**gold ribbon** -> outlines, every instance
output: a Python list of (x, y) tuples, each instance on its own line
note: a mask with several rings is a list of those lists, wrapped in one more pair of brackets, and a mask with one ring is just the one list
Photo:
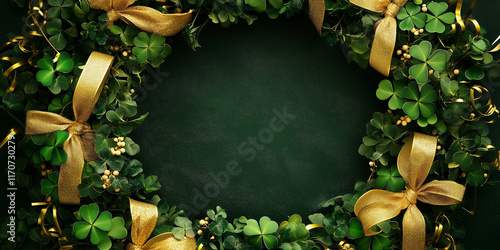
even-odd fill
[(133, 25), (142, 30), (164, 36), (173, 36), (182, 30), (192, 19), (192, 10), (186, 13), (164, 14), (152, 8), (143, 6), (136, 6), (128, 7), (138, 0), (88, 0), (91, 8), (105, 10), (109, 19), (107, 23), (109, 27), (113, 26), (114, 21), (120, 19), (129, 25)]
[(44, 134), (62, 130), (69, 132), (70, 136), (64, 143), (63, 148), (67, 155), (67, 161), (61, 165), (59, 177), (58, 191), (60, 204), (79, 204), (80, 200), (80, 194), (77, 186), (81, 183), (81, 177), (84, 164), (84, 160), (91, 161), (99, 159), (94, 148), (95, 143), (93, 130), (86, 122), (90, 116), (101, 92), (110, 70), (114, 57), (94, 51), (90, 56), (81, 75), (75, 90), (73, 100), (73, 107), (75, 122), (64, 117), (54, 113), (41, 111), (28, 111), (26, 115), (26, 135)]
[(443, 223), (445, 219), (449, 227), (451, 227), (451, 224), (449, 220), (446, 215), (442, 214), (440, 214), (436, 217), (435, 224), (435, 231), (433, 236), (426, 240), (431, 243), (429, 247), (433, 245), (431, 244), (437, 243), (443, 239), (448, 239), (449, 243), (446, 247), (442, 248), (437, 248), (435, 249), (442, 250), (456, 249), (455, 243), (453, 237), (449, 234), (447, 233), (443, 234), (444, 228)]
[(402, 7), (406, 4), (407, 0), (394, 0), (394, 3), (390, 0), (350, 0), (351, 3), (374, 12), (383, 13), (384, 17), (383, 19), (375, 24), (375, 35), (371, 49), (370, 60), (370, 65), (379, 72), (386, 76), (389, 75), (392, 57), (395, 46), (397, 27), (397, 22), (395, 18)]
[(309, 16), (313, 24), (317, 30), (320, 36), (322, 36), (322, 27), (324, 19), (325, 11), (325, 1), (323, 0), (310, 0), (308, 1), (309, 7)]
[[(475, 6), (476, 0), (472, 0), (470, 7), (465, 16), (466, 17), (462, 17), (461, 12), (464, 0), (450, 0), (446, 3), (449, 5), (456, 3), (455, 14), (457, 22), (451, 26), (454, 33), (460, 32), (464, 32), (469, 24), (472, 23), (474, 24), (476, 32), (476, 37), (479, 37), (481, 34), (481, 29), (479, 23), (476, 19), (472, 18), (469, 18), (473, 11)], [(459, 28), (456, 28), (458, 24)]]
[(137, 201), (129, 198), (130, 204), (130, 209), (132, 221), (131, 231), (130, 231), (132, 243), (127, 244), (126, 249), (131, 250), (191, 250), (196, 249), (196, 242), (194, 238), (185, 237), (183, 240), (177, 240), (171, 232), (164, 233), (154, 237), (147, 241), (150, 235), (153, 231), (157, 222), (158, 215), (158, 211), (155, 205)]
[(407, 138), (407, 140), (398, 156), (397, 163), (399, 172), (406, 182), (407, 189), (402, 192), (396, 193), (384, 190), (371, 190), (361, 196), (355, 205), (354, 212), (362, 223), (364, 232), (366, 236), (370, 236), (380, 233), (372, 230), (377, 224), (395, 217), (403, 210), (407, 209), (403, 218), (403, 250), (416, 249), (424, 249), (426, 240), (425, 235), (425, 221), (423, 216), (417, 207), (417, 200), (434, 205), (448, 205), (461, 203), (465, 191), (465, 187), (453, 181), (441, 181), (435, 180), (423, 185), (431, 167), (434, 159), (437, 142), (437, 138), (432, 136), (416, 133)]
[(5, 144), (8, 141), (16, 134), (17, 134), (18, 131), (16, 129), (12, 128), (7, 135), (0, 143), (0, 148), (2, 148)]
[[(471, 117), (467, 118), (461, 116), (461, 118), (467, 121), (475, 121), (479, 120), (484, 117), (492, 118), (491, 119), (483, 122), (488, 123), (494, 123), (496, 119), (500, 116), (500, 112), (497, 108), (496, 105), (492, 104), (491, 95), (488, 90), (484, 87), (479, 85), (474, 85), (470, 90), (471, 105), (474, 111), (471, 113)], [(476, 107), (480, 104), (476, 103), (481, 100), (483, 96), (483, 92), (488, 94), (488, 100), (486, 104), (481, 104), (481, 109), (486, 111), (483, 112)]]
[[(71, 249), (73, 245), (62, 245), (62, 242), (67, 241), (67, 237), (62, 237), (62, 231), (59, 224), (57, 215), (57, 211), (56, 207), (52, 203), (52, 199), (48, 194), (45, 198), (45, 201), (41, 202), (33, 202), (31, 206), (46, 206), (41, 211), (39, 217), (37, 221), (38, 225), (42, 228), (40, 233), (42, 237), (47, 237), (51, 239), (55, 239), (59, 242), (60, 249)], [(45, 226), (44, 220), (47, 213), (52, 206), (52, 215), (55, 226), (48, 229)]]

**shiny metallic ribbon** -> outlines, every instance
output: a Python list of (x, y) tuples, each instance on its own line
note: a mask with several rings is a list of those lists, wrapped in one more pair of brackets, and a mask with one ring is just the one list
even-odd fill
[(309, 7), (309, 16), (313, 24), (317, 30), (320, 36), (322, 36), (322, 27), (324, 19), (325, 11), (325, 0), (310, 0), (308, 1)]
[(15, 135), (19, 132), (17, 131), (19, 130), (12, 128), (7, 135), (0, 143), (0, 148), (2, 148), (5, 144), (8, 141)]
[(370, 60), (370, 65), (379, 72), (386, 76), (388, 76), (390, 72), (390, 68), (396, 40), (397, 22), (395, 18), (402, 7), (406, 4), (407, 0), (394, 0), (394, 3), (390, 0), (350, 0), (351, 3), (368, 10), (384, 14), (384, 18), (375, 24), (375, 35), (371, 49)]
[(69, 132), (70, 135), (63, 145), (63, 148), (67, 155), (67, 161), (61, 165), (59, 177), (58, 188), (59, 200), (61, 204), (80, 204), (80, 197), (78, 186), (81, 182), (81, 176), (84, 165), (84, 161), (93, 161), (99, 159), (95, 151), (94, 133), (90, 126), (86, 122), (90, 116), (102, 90), (112, 65), (114, 57), (94, 51), (90, 56), (81, 75), (75, 90), (73, 100), (73, 107), (75, 122), (64, 117), (54, 113), (41, 111), (28, 111), (26, 115), (26, 127), (25, 134), (30, 135), (44, 134), (61, 130)]
[[(482, 86), (478, 85), (473, 85), (470, 90), (470, 95), (471, 107), (473, 108), (473, 112), (474, 116), (469, 118), (460, 116), (461, 118), (467, 121), (475, 121), (479, 120), (484, 117), (490, 118), (484, 121), (486, 123), (494, 123), (500, 115), (500, 111), (497, 109), (496, 105), (492, 104), (491, 93), (489, 93), (488, 89)], [(482, 103), (481, 104), (477, 103), (483, 98), (483, 93), (488, 93), (488, 100), (486, 104)], [(481, 110), (478, 109), (477, 106), (481, 106)]]
[(164, 233), (152, 238), (148, 242), (147, 240), (153, 231), (157, 222), (158, 215), (158, 211), (155, 205), (137, 201), (129, 198), (131, 215), (132, 221), (131, 232), (130, 232), (132, 243), (127, 244), (126, 249), (131, 250), (192, 250), (197, 248), (195, 239), (186, 237), (182, 240), (177, 240), (171, 232)]
[[(67, 238), (62, 236), (62, 231), (59, 224), (58, 220), (57, 211), (56, 207), (52, 203), (52, 199), (48, 194), (45, 198), (45, 201), (41, 202), (33, 202), (31, 206), (46, 206), (42, 208), (37, 222), (41, 229), (40, 235), (43, 237), (47, 237), (54, 240), (54, 239), (58, 241), (60, 249), (71, 249), (73, 245), (63, 245), (62, 242), (66, 242)], [(48, 229), (45, 226), (44, 220), (47, 213), (52, 206), (52, 215), (55, 226)]]
[(430, 238), (426, 240), (432, 244), (437, 243), (443, 239), (448, 239), (449, 243), (446, 247), (442, 248), (434, 248), (438, 250), (443, 250), (456, 249), (456, 247), (454, 239), (451, 235), (447, 233), (443, 234), (444, 228), (443, 223), (445, 219), (449, 227), (451, 227), (451, 223), (447, 217), (447, 216), (443, 214), (439, 214), (436, 219), (435, 222), (435, 230), (434, 235)]
[(437, 142), (437, 138), (432, 136), (416, 133), (410, 135), (398, 156), (397, 163), (399, 172), (406, 182), (407, 189), (402, 192), (396, 193), (384, 190), (371, 190), (361, 196), (355, 205), (354, 212), (362, 223), (364, 232), (366, 236), (370, 236), (380, 233), (372, 230), (377, 224), (395, 217), (403, 210), (406, 209), (403, 219), (403, 225), (402, 250), (416, 249), (420, 250), (424, 249), (426, 240), (425, 235), (425, 221), (423, 215), (416, 206), (417, 200), (434, 205), (448, 205), (461, 203), (465, 191), (465, 187), (453, 181), (442, 180), (442, 181), (435, 180), (423, 185), (432, 165), (435, 154)]
[(481, 34), (481, 29), (479, 23), (476, 19), (472, 18), (469, 18), (473, 11), (475, 6), (476, 0), (472, 0), (472, 1), (465, 17), (462, 17), (461, 12), (463, 5), (464, 0), (450, 0), (446, 3), (449, 5), (456, 3), (455, 14), (457, 22), (451, 26), (454, 33), (463, 32), (464, 32), (469, 24), (472, 23), (474, 24), (476, 32), (476, 37), (479, 37)]
[(144, 31), (157, 34), (163, 36), (173, 36), (182, 30), (192, 19), (192, 10), (186, 13), (164, 14), (152, 8), (143, 6), (136, 6), (128, 7), (138, 0), (88, 0), (91, 8), (105, 10), (109, 19), (107, 23), (109, 27), (113, 26), (114, 21), (120, 19), (129, 25), (133, 25)]

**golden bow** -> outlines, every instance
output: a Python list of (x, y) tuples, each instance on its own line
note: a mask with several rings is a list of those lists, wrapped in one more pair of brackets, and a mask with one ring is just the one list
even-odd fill
[[(56, 207), (52, 203), (52, 199), (49, 194), (45, 197), (45, 201), (41, 202), (33, 202), (31, 206), (47, 206), (43, 208), (42, 207), (37, 223), (41, 228), (41, 232), (40, 233), (42, 237), (47, 237), (53, 239), (57, 239), (60, 249), (71, 249), (73, 245), (63, 245), (62, 242), (67, 242), (67, 238), (62, 236), (62, 231), (59, 224), (58, 220), (57, 211)], [(55, 226), (51, 228), (47, 229), (44, 221), (47, 213), (52, 206), (52, 216)]]
[(318, 32), (321, 37), (322, 34), (322, 25), (324, 20), (325, 10), (325, 1), (323, 0), (310, 0), (308, 1), (309, 7), (309, 16), (311, 20)]
[(136, 6), (128, 7), (138, 0), (88, 0), (91, 8), (105, 10), (109, 19), (107, 24), (109, 27), (113, 26), (114, 21), (120, 19), (129, 25), (133, 25), (142, 30), (164, 36), (173, 36), (182, 30), (192, 19), (192, 10), (186, 13), (164, 14), (152, 8), (143, 6)]
[(70, 136), (64, 143), (63, 148), (67, 155), (67, 161), (61, 165), (58, 184), (58, 188), (59, 200), (61, 204), (79, 204), (80, 200), (80, 194), (77, 185), (81, 183), (81, 177), (84, 164), (84, 160), (89, 161), (99, 160), (95, 150), (94, 132), (86, 122), (90, 116), (101, 92), (110, 70), (114, 57), (94, 51), (90, 56), (81, 75), (75, 90), (73, 100), (74, 122), (60, 115), (54, 113), (41, 111), (28, 111), (26, 115), (26, 135), (44, 134), (62, 130), (69, 132)]
[(390, 0), (350, 0), (351, 3), (374, 12), (383, 13), (385, 17), (375, 25), (376, 29), (370, 56), (370, 65), (379, 72), (388, 77), (390, 70), (391, 62), (396, 40), (397, 22), (395, 18), (402, 7), (406, 4), (407, 0), (394, 0), (394, 3)]
[(196, 243), (195, 239), (186, 237), (182, 240), (177, 240), (171, 232), (164, 233), (152, 238), (148, 242), (147, 240), (154, 229), (157, 222), (158, 215), (158, 211), (155, 205), (137, 201), (129, 198), (130, 204), (130, 209), (132, 221), (131, 232), (131, 237), (132, 243), (127, 244), (126, 250), (142, 250), (140, 249), (149, 250), (191, 250), (196, 249)]
[(435, 180), (423, 185), (432, 165), (434, 159), (437, 142), (437, 138), (432, 136), (415, 133), (408, 138), (399, 155), (397, 161), (398, 169), (401, 175), (406, 182), (407, 189), (403, 192), (396, 193), (384, 190), (371, 190), (361, 196), (355, 205), (354, 211), (362, 223), (364, 232), (366, 236), (370, 236), (380, 233), (372, 230), (372, 227), (383, 221), (396, 217), (402, 210), (407, 209), (403, 218), (403, 250), (416, 249), (420, 250), (425, 248), (425, 221), (423, 216), (416, 205), (417, 200), (434, 205), (448, 205), (461, 203), (465, 191), (465, 187), (453, 181), (441, 181)]

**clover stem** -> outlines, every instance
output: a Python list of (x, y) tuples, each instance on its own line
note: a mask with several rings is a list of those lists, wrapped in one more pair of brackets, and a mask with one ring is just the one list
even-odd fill
[(11, 113), (10, 112), (8, 109), (3, 106), (0, 107), (11, 117), (18, 123), (20, 124), (22, 128), (25, 128), (24, 124)]

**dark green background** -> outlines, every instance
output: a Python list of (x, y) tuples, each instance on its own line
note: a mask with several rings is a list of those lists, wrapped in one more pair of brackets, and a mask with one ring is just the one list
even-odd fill
[[(356, 153), (365, 131), (365, 126), (373, 112), (386, 110), (386, 103), (377, 100), (374, 93), (382, 76), (371, 69), (362, 70), (354, 63), (348, 63), (339, 46), (331, 47), (317, 35), (305, 14), (288, 19), (270, 20), (262, 18), (249, 27), (245, 22), (226, 29), (210, 23), (204, 28), (200, 37), (201, 48), (194, 52), (186, 45), (181, 36), (174, 37), (172, 43), (173, 51), (167, 62), (146, 81), (143, 89), (137, 89), (140, 113), (151, 112), (145, 124), (131, 135), (141, 146), (141, 152), (137, 157), (144, 165), (145, 173), (158, 175), (162, 186), (160, 195), (172, 205), (184, 204), (186, 209), (193, 206), (192, 202), (197, 190), (203, 191), (212, 181), (211, 172), (216, 174), (224, 170), (227, 163), (232, 160), (237, 161), (242, 171), (239, 175), (230, 177), (229, 185), (218, 192), (202, 210), (222, 205), (232, 217), (243, 215), (255, 218), (266, 215), (277, 221), (285, 220), (288, 215), (296, 213), (306, 216), (318, 209), (319, 204), (329, 198), (351, 191), (356, 180), (366, 180), (369, 173), (367, 160)], [(498, 193), (500, 186), (480, 188), (476, 216), (464, 216), (467, 232), (466, 249), (490, 249), (500, 242), (496, 230), (500, 222)], [(249, 162), (238, 151), (238, 145), (268, 126), (274, 115), (273, 108), (282, 111), (285, 105), (289, 113), (296, 115), (282, 132), (274, 133), (274, 139)], [(23, 12), (2, 0), (0, 14), (2, 40), (6, 40), (9, 32), (21, 34)], [(483, 27), (489, 31), (488, 38), (493, 41), (500, 32), (495, 22), (497, 14), (491, 10), (500, 10), (500, 2), (478, 1), (476, 15)], [(491, 125), (494, 145), (500, 144), (500, 133), (495, 131), (500, 125)], [(13, 122), (2, 123), (1, 134), (5, 134)], [(497, 104), (500, 100), (498, 91), (493, 93)], [(470, 202), (472, 196), (468, 193), (465, 201)], [(6, 158), (6, 151), (2, 148), (2, 159)], [(492, 177), (498, 180), (500, 175), (496, 174)]]

